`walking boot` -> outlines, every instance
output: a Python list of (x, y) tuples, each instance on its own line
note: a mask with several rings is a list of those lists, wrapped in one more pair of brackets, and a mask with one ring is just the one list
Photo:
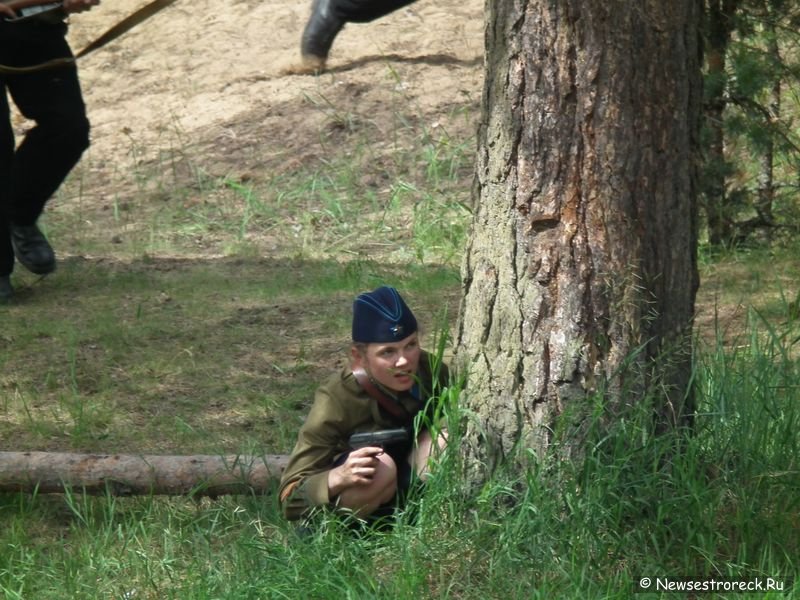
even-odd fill
[(0, 276), (0, 304), (4, 304), (10, 302), (14, 295), (14, 290), (11, 284), (9, 274), (4, 276)]
[(44, 275), (53, 272), (56, 266), (55, 255), (51, 246), (36, 225), (19, 225), (9, 222), (10, 237), (15, 256), (22, 265), (34, 274)]
[(336, 36), (341, 30), (345, 23), (334, 15), (331, 6), (331, 0), (313, 0), (311, 15), (302, 34), (301, 47), (301, 55), (304, 67), (311, 71), (320, 71), (324, 70), (330, 49)]

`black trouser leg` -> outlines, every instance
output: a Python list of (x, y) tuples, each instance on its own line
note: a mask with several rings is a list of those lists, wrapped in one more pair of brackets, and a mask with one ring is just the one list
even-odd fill
[[(20, 225), (32, 225), (37, 221), (46, 203), (59, 187), (89, 145), (89, 125), (75, 67), (58, 67), (24, 74), (5, 75), (1, 81), (21, 113), (35, 123), (15, 151), (13, 130), (9, 118), (9, 107), (5, 97), (0, 111), (0, 174), (2, 181), (0, 196), (0, 273), (9, 272), (8, 263), (13, 260), (8, 239), (8, 219)], [(72, 55), (60, 25), (50, 25), (13, 29), (6, 23), (0, 31), (0, 63), (17, 65), (34, 64), (47, 60)]]
[(11, 167), (13, 160), (15, 142), (10, 120), (10, 111), (4, 87), (0, 96), (0, 209), (0, 258), (0, 276), (8, 275), (13, 271), (14, 257), (5, 212), (6, 204), (9, 194), (9, 189), (5, 182), (10, 180)]
[(89, 144), (89, 126), (75, 68), (57, 68), (35, 74), (10, 78), (5, 82), (12, 98), (22, 114), (35, 122), (35, 126), (28, 132), (14, 154), (9, 182), (9, 196), (7, 204), (7, 217), (20, 224), (29, 225), (35, 223), (42, 211), (46, 202), (55, 192), (78, 161)]
[(331, 6), (333, 14), (341, 20), (345, 22), (356, 22), (363, 23), (372, 21), (389, 14), (398, 9), (413, 3), (416, 0), (331, 0)]

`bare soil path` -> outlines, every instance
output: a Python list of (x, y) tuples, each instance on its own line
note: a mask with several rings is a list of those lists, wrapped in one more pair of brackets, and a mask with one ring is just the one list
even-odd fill
[[(256, 178), (319, 156), (318, 133), (331, 111), (367, 113), (376, 123), (390, 124), (400, 101), (412, 107), (419, 117), (434, 123), (465, 96), (478, 100), (482, 83), (483, 3), (476, 0), (423, 0), (371, 24), (350, 24), (339, 34), (331, 54), (328, 72), (318, 77), (282, 74), (299, 59), (299, 38), (310, 9), (310, 2), (236, 0), (222, 4), (201, 0), (179, 0), (144, 23), (80, 61), (81, 78), (93, 128), (92, 147), (83, 160), (88, 172), (82, 190), (82, 208), (107, 205), (109, 195), (117, 193), (137, 161), (154, 160), (165, 150), (192, 148), (207, 170), (215, 175), (242, 174)], [(147, 2), (140, 0), (105, 0), (94, 10), (71, 17), (70, 39), (76, 51)]]

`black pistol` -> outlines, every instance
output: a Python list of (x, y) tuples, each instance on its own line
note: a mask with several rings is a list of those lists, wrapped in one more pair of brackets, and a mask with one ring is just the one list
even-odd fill
[(398, 429), (377, 430), (379, 431), (356, 433), (352, 434), (349, 439), (349, 445), (354, 449), (373, 446), (376, 447), (381, 447), (407, 441), (409, 437), (409, 432), (404, 428), (396, 428)]

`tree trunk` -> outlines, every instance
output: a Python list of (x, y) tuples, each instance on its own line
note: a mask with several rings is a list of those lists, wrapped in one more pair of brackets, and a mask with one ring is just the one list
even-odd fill
[(708, 138), (703, 177), (703, 184), (709, 241), (712, 246), (720, 246), (731, 241), (733, 234), (733, 217), (726, 191), (726, 181), (730, 170), (725, 154), (725, 131), (724, 126), (727, 84), (726, 59), (732, 32), (735, 26), (734, 18), (739, 6), (739, 0), (709, 0), (708, 5), (707, 30), (707, 53), (706, 57), (707, 71), (705, 97), (705, 125)]
[(0, 492), (12, 492), (63, 493), (67, 488), (90, 494), (135, 495), (151, 494), (172, 495), (192, 494), (210, 496), (239, 493), (265, 493), (278, 480), (288, 461), (288, 456), (276, 455), (257, 457), (231, 456), (152, 456), (79, 454), (38, 452), (0, 452)]
[(692, 407), (687, 390), (691, 372), (690, 329), (698, 280), (696, 261), (697, 219), (694, 153), (697, 143), (701, 95), (699, 29), (702, 3), (696, 0), (511, 0), (487, 3), (485, 84), (478, 147), (474, 221), (463, 267), (464, 295), (457, 337), (457, 360), (467, 373), (466, 408), (476, 416), (465, 432), (466, 458), (478, 480), (483, 476), (482, 464), (491, 467), (511, 454), (518, 444), (542, 453), (551, 446), (553, 428), (560, 414), (589, 414), (590, 394), (602, 394), (608, 412), (642, 400), (657, 381), (664, 390), (652, 410), (665, 427), (684, 422)]
[[(767, 105), (768, 127), (769, 135), (759, 161), (760, 165), (758, 177), (758, 197), (756, 209), (757, 215), (766, 227), (774, 225), (773, 208), (775, 196), (774, 174), (775, 154), (775, 144), (774, 137), (779, 127), (781, 116), (781, 105), (782, 85), (781, 76), (775, 72)], [(778, 42), (778, 33), (769, 3), (764, 2), (764, 10), (768, 17), (765, 21), (767, 54), (770, 63), (777, 66), (783, 63)]]

